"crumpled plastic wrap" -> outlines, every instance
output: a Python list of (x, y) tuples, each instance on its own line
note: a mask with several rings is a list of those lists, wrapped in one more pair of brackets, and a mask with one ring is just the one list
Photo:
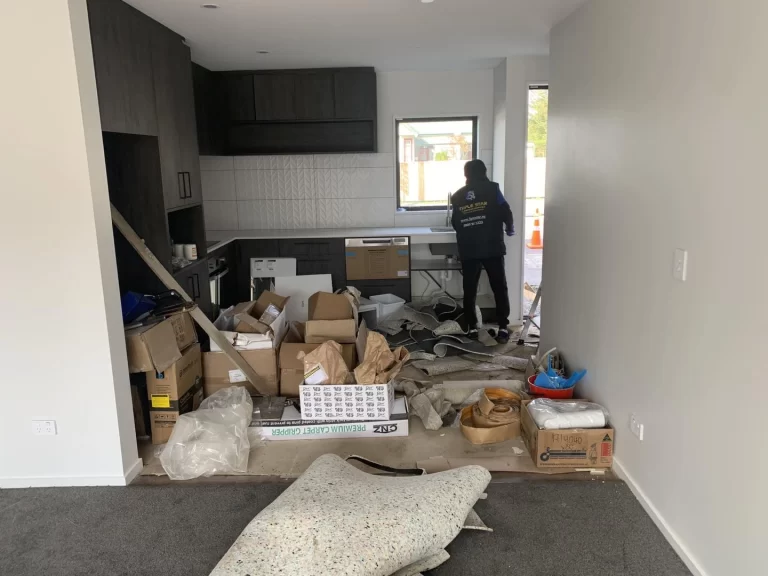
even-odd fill
[(542, 429), (598, 428), (606, 427), (608, 420), (608, 412), (599, 404), (583, 401), (556, 401), (545, 398), (538, 398), (527, 404), (528, 411), (538, 427)]
[(334, 341), (327, 341), (314, 350), (308, 353), (300, 352), (297, 358), (303, 360), (305, 383), (310, 385), (331, 384), (345, 384), (349, 376), (349, 371), (341, 352), (341, 345)]
[(238, 386), (225, 388), (218, 391), (202, 402), (199, 410), (179, 416), (167, 445), (160, 456), (160, 462), (171, 480), (185, 480), (218, 474), (247, 473), (250, 445), (247, 434), (247, 430), (252, 418), (253, 406), (250, 396), (246, 388)]

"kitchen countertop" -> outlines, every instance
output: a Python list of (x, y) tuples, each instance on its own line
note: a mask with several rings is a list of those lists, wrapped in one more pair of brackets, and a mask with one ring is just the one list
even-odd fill
[(208, 251), (210, 252), (219, 248), (234, 240), (267, 239), (331, 238), (346, 238), (392, 236), (411, 236), (411, 244), (444, 243), (452, 243), (456, 242), (455, 232), (434, 232), (428, 227), (389, 227), (387, 228), (354, 228), (332, 229), (280, 230), (245, 230), (223, 231), (207, 231), (206, 235), (209, 242)]

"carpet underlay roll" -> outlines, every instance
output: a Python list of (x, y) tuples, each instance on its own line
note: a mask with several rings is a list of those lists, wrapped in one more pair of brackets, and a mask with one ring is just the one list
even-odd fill
[(251, 521), (211, 573), (212, 576), (412, 576), (443, 563), (449, 557), (444, 549), (460, 532), (468, 516), (490, 481), (490, 473), (480, 466), (469, 466), (435, 474), (410, 477), (386, 477), (367, 474), (334, 455), (324, 455), (317, 459), (302, 476)]
[(477, 403), (463, 408), (460, 419), (460, 427), (463, 434), (471, 443), (479, 445), (502, 442), (520, 436), (520, 415), (521, 397), (515, 393), (501, 388), (487, 388)]

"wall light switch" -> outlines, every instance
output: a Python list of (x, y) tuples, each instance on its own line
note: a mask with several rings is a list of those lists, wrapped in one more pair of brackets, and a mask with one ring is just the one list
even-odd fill
[(687, 278), (687, 262), (688, 254), (686, 250), (680, 249), (676, 249), (675, 252), (673, 275), (674, 279), (684, 282)]

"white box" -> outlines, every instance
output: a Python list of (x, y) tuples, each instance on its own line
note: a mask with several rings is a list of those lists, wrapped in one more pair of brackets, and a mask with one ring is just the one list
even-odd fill
[(302, 420), (300, 415), (295, 408), (289, 407), (285, 409), (283, 416), (280, 420), (258, 422), (254, 421), (248, 431), (249, 439), (256, 437), (268, 440), (291, 440), (400, 437), (408, 436), (409, 432), (408, 408), (405, 398), (398, 398), (395, 402), (392, 415), (389, 420), (352, 422), (346, 421), (337, 421)]
[(291, 322), (306, 322), (308, 319), (308, 298), (317, 292), (333, 292), (332, 275), (328, 274), (322, 274), (320, 275), (306, 275), (280, 278), (276, 278), (275, 283), (275, 291), (282, 296), (290, 297), (286, 307), (288, 320)]
[(384, 294), (380, 295), (375, 295), (371, 296), (370, 300), (377, 303), (379, 307), (379, 311), (378, 318), (382, 319), (393, 314), (401, 309), (405, 306), (405, 300), (393, 294)]
[(302, 419), (307, 420), (388, 420), (393, 413), (394, 397), (394, 387), (391, 382), (387, 384), (367, 385), (352, 384), (348, 385), (336, 385), (332, 384), (320, 385), (300, 385), (299, 391)]

